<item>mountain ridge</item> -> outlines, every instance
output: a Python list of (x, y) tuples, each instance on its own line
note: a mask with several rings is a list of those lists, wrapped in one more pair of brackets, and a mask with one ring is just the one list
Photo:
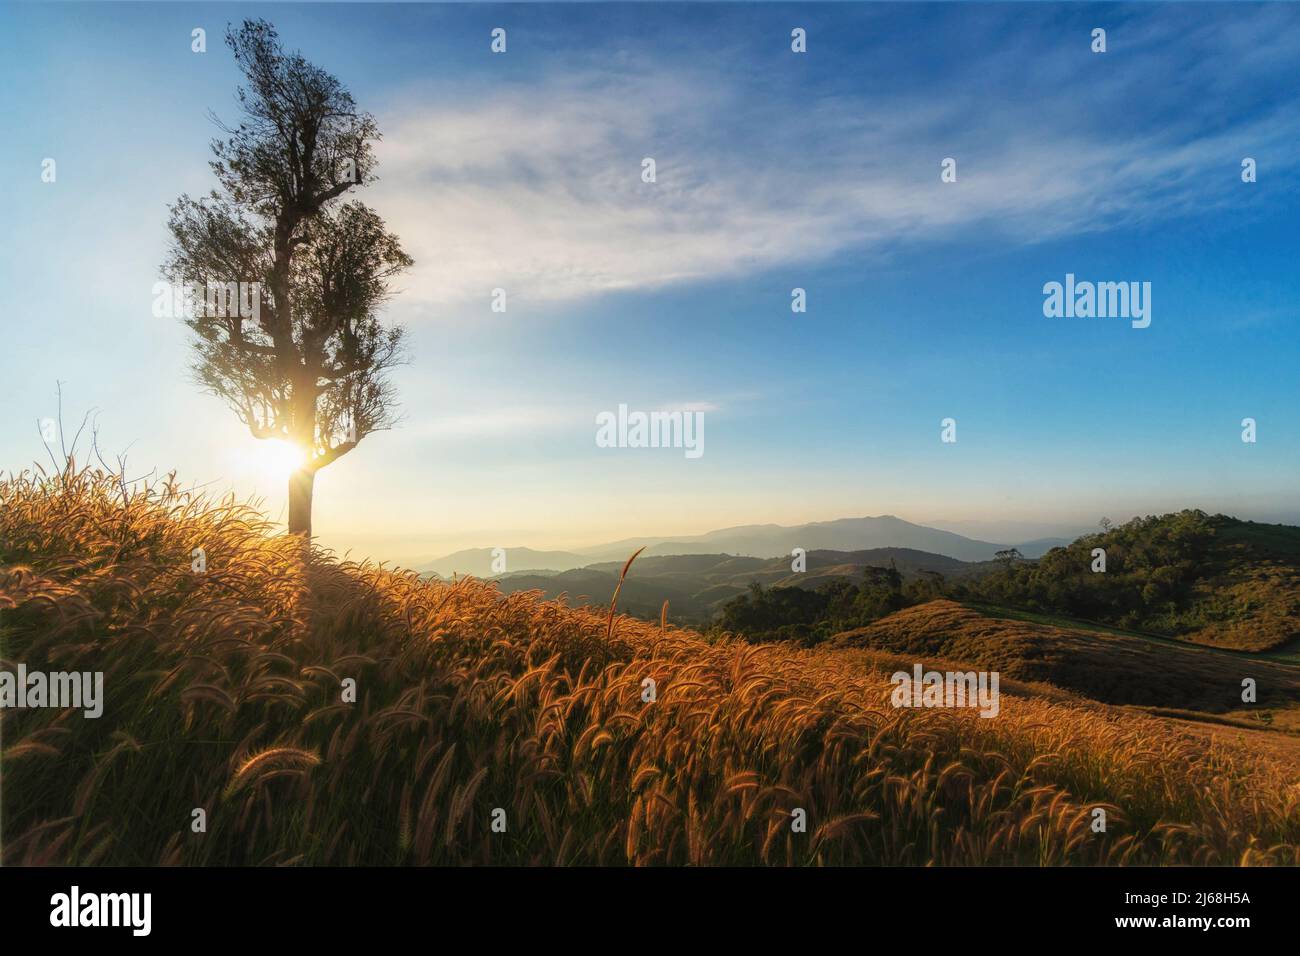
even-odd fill
[[(804, 570), (794, 571), (790, 557), (760, 558), (724, 554), (702, 555), (640, 555), (619, 589), (619, 610), (645, 619), (658, 619), (667, 600), (670, 621), (706, 625), (729, 600), (749, 592), (752, 583), (769, 588), (794, 587), (810, 591), (834, 579), (859, 580), (867, 567), (895, 567), (907, 582), (933, 573), (956, 580), (994, 568), (992, 562), (964, 562), (941, 555), (900, 548), (883, 548), (849, 552), (818, 550), (807, 552)], [(537, 590), (550, 600), (565, 596), (571, 603), (604, 605), (619, 585), (620, 573), (625, 561), (613, 561), (559, 572), (520, 570), (494, 578), (503, 594)]]
[[(722, 554), (769, 559), (790, 556), (794, 548), (851, 552), (888, 548), (909, 549), (968, 562), (992, 560), (996, 552), (1009, 546), (911, 522), (891, 514), (833, 519), (786, 526), (773, 523), (738, 525), (694, 535), (628, 538), (588, 547), (546, 551), (524, 548), (505, 548), (505, 572), (492, 570), (492, 548), (465, 549), (416, 565), (416, 570), (445, 577), (455, 574), (492, 575), (526, 570), (567, 571), (605, 562), (622, 561), (639, 548), (644, 548), (642, 556)], [(1037, 557), (1064, 539), (1041, 539), (1016, 545), (1025, 557)]]

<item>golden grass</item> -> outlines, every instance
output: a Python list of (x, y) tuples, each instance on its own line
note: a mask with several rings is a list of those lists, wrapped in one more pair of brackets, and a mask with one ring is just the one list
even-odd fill
[[(1171, 731), (1167, 722), (1087, 703), (1004, 694), (1000, 716), (981, 720), (973, 712), (896, 710), (888, 704), (890, 659), (870, 653), (705, 642), (694, 632), (500, 592), (476, 579), (440, 584), (371, 564), (343, 563), (270, 531), (262, 517), (233, 501), (209, 502), (166, 487), (122, 493), (107, 476), (86, 473), (46, 479), (25, 475), (0, 481), (0, 658), (32, 668), (105, 671), (105, 713), (98, 721), (68, 711), (3, 712), (3, 863), (230, 864), (1295, 864), (1300, 861), (1300, 791), (1282, 765), (1241, 748)], [(1091, 832), (1091, 809), (1108, 808), (1107, 833)], [(207, 833), (191, 832), (192, 808), (206, 810)], [(194, 547), (207, 551), (207, 573), (190, 571)], [(357, 680), (356, 704), (340, 699), (344, 678)], [(807, 832), (792, 832), (793, 809), (807, 811)], [(504, 809), (507, 832), (491, 832), (492, 810)], [(656, 701), (641, 701), (645, 678), (655, 681)]]
[(1205, 645), (1248, 651), (1276, 650), (1294, 642), (1300, 637), (1300, 570), (1293, 564), (1265, 559), (1252, 566), (1234, 568), (1231, 573), (1198, 583), (1195, 590), (1200, 600), (1217, 611), (1222, 617), (1189, 632), (1178, 635), (1181, 639)]
[[(1300, 667), (1224, 652), (1125, 635), (999, 618), (993, 612), (983, 613), (949, 600), (936, 600), (894, 613), (862, 628), (836, 635), (832, 643), (839, 647), (860, 647), (958, 660), (983, 666), (1020, 680), (1049, 683), (1106, 703), (1191, 709), (1215, 713), (1289, 706), (1300, 700)], [(1256, 680), (1256, 704), (1242, 703), (1243, 678)]]

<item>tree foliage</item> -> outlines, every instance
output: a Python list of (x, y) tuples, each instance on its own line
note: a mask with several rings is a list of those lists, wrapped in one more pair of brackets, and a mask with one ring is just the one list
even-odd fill
[(299, 445), (307, 455), (306, 470), (313, 473), (352, 449), (365, 436), (394, 423), (394, 398), (387, 372), (402, 359), (403, 329), (382, 323), (377, 312), (390, 295), (390, 280), (413, 263), (376, 213), (359, 201), (343, 199), (352, 190), (375, 180), (373, 144), (381, 137), (372, 116), (360, 110), (336, 78), (296, 54), (284, 52), (274, 28), (263, 20), (249, 20), (225, 38), (248, 84), (237, 91), (244, 119), (212, 143), (212, 167), (219, 187), (199, 200), (185, 194), (170, 207), (171, 248), (162, 273), (174, 284), (259, 283), (261, 297), (254, 315), (205, 309), (186, 317), (197, 355), (193, 370), (200, 385), (226, 402), (258, 439), (281, 438)]
[(937, 575), (912, 582), (905, 587), (901, 573), (892, 565), (888, 567), (866, 567), (860, 582), (837, 578), (814, 589), (780, 586), (765, 589), (757, 582), (751, 583), (748, 593), (734, 598), (723, 606), (716, 628), (741, 635), (754, 643), (787, 640), (811, 646), (843, 630), (859, 627), (918, 601), (929, 599)]

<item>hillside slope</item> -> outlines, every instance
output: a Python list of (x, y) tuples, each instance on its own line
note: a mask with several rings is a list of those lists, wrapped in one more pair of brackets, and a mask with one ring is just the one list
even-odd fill
[[(1291, 706), (1300, 703), (1300, 667), (1219, 651), (1099, 631), (1051, 626), (985, 614), (949, 600), (936, 600), (892, 614), (863, 628), (840, 634), (831, 641), (836, 647), (861, 647), (915, 655), (931, 655), (983, 666), (1019, 680), (1045, 682), (1106, 703), (1181, 708), (1217, 713), (1233, 710)], [(1257, 701), (1253, 706), (1242, 703), (1242, 682), (1246, 677), (1256, 681)]]
[[(872, 654), (706, 642), (692, 632), (562, 606), (472, 580), (448, 584), (374, 566), (344, 563), (269, 532), (260, 516), (230, 501), (213, 504), (162, 487), (124, 495), (110, 478), (86, 475), (0, 481), (0, 655), (8, 666), (105, 672), (104, 713), (97, 721), (70, 710), (3, 711), (3, 863), (226, 864), (899, 864), (1300, 863), (1300, 800), (1288, 766), (1240, 747), (1170, 730), (1172, 723), (1012, 688), (993, 720), (966, 710), (901, 710), (890, 707), (888, 674), (898, 663)], [(1092, 809), (1107, 808), (1107, 832), (1091, 832)], [(806, 833), (790, 826), (796, 808), (807, 813)], [(206, 814), (206, 832), (191, 828), (196, 808)], [(343, 699), (346, 680), (356, 680), (356, 703)], [(203, 548), (206, 568), (195, 571), (195, 548)]]
[[(805, 570), (793, 573), (789, 557), (767, 559), (721, 554), (639, 556), (634, 575), (625, 581), (619, 606), (634, 616), (658, 621), (664, 600), (669, 602), (670, 621), (702, 627), (714, 619), (724, 604), (747, 591), (753, 581), (768, 587), (797, 587), (810, 590), (836, 580), (857, 581), (868, 567), (896, 567), (907, 582), (933, 571), (953, 579), (988, 571), (990, 565), (964, 562), (941, 555), (901, 548), (882, 548), (852, 552), (819, 550), (807, 552)], [(626, 554), (620, 560), (556, 574), (512, 573), (496, 579), (503, 593), (535, 590), (552, 600), (564, 595), (570, 604), (605, 604), (617, 585)]]
[[(968, 596), (996, 604), (1048, 611), (1219, 647), (1253, 651), (1275, 650), (1300, 639), (1300, 527), (1256, 523), (1187, 509), (1178, 513), (1134, 519), (1105, 533), (1085, 536), (1066, 547), (1052, 550), (1036, 562), (1023, 563), (975, 582)], [(1099, 573), (1093, 566), (1098, 548), (1106, 554), (1105, 571)]]
[(898, 547), (939, 554), (966, 561), (989, 561), (1003, 545), (969, 538), (955, 533), (912, 523), (890, 515), (883, 515), (812, 522), (794, 526), (770, 524), (749, 525), (718, 529), (702, 534), (672, 537), (627, 539), (575, 550), (585, 556), (584, 564), (625, 560), (627, 554), (645, 545), (647, 557), (722, 553), (763, 558), (788, 556), (794, 548), (847, 551)]
[[(499, 566), (497, 556), (492, 548), (478, 548), (459, 551), (418, 566), (419, 571), (445, 578), (461, 575), (487, 577), (495, 575), (494, 566)], [(525, 571), (562, 571), (583, 566), (587, 561), (577, 554), (561, 551), (541, 551), (523, 547), (505, 548), (503, 556), (508, 572)]]

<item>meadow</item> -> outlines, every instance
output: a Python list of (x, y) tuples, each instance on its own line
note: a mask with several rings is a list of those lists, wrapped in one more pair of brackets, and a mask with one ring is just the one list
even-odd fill
[[(1105, 703), (1190, 709), (1206, 713), (1256, 713), (1262, 710), (1286, 710), (1300, 703), (1300, 668), (1264, 657), (1085, 626), (1062, 626), (1012, 618), (1001, 608), (976, 609), (942, 598), (902, 610), (866, 626), (833, 637), (834, 646), (872, 648), (910, 654), (938, 656), (977, 664), (1017, 679), (1047, 683)], [(1255, 700), (1248, 707), (1242, 699), (1244, 679), (1254, 680)]]
[[(348, 562), (282, 534), (248, 504), (193, 495), (169, 480), (128, 486), (104, 472), (71, 469), (61, 474), (25, 473), (0, 479), (0, 666), (104, 672), (104, 714), (92, 720), (71, 709), (5, 710), (2, 723), (0, 859), (4, 864), (330, 865), (937, 865), (1300, 864), (1300, 794), (1295, 765), (1279, 755), (1041, 682), (1052, 671), (1003, 680), (1000, 714), (983, 720), (972, 711), (896, 709), (889, 704), (889, 674), (918, 660), (916, 650), (757, 645), (516, 593), (473, 579), (444, 583), (381, 565)], [(935, 646), (922, 659), (928, 667), (961, 648)], [(1105, 832), (1094, 829), (1097, 809), (1105, 810)]]

